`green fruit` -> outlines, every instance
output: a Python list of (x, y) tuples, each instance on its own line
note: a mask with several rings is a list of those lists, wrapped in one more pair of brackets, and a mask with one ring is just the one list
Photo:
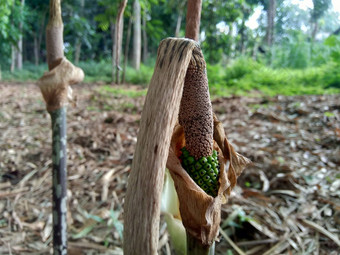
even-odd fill
[(203, 165), (204, 165), (209, 161), (205, 158), (207, 157), (203, 157), (198, 161)]
[(217, 196), (219, 184), (218, 180), (219, 176), (219, 170), (218, 155), (217, 151), (213, 151), (212, 155), (207, 157), (203, 157), (197, 160), (192, 156), (190, 155), (189, 150), (188, 152), (184, 146), (181, 150), (182, 154), (180, 157), (183, 167), (194, 181), (199, 186), (208, 194), (213, 197)]

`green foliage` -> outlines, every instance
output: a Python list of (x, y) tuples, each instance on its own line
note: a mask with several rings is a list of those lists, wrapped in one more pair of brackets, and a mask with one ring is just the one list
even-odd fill
[(340, 64), (340, 36), (332, 35), (325, 40), (324, 44), (329, 47), (330, 47), (330, 51), (331, 51), (330, 55), (333, 61), (339, 64)]
[[(332, 44), (334, 44), (334, 49), (336, 53), (339, 49), (339, 47), (336, 48), (338, 42), (330, 37), (329, 43), (316, 42), (312, 42), (308, 41), (308, 37), (300, 31), (296, 31), (292, 30), (285, 37), (281, 39), (282, 41), (280, 45), (276, 45), (273, 50), (274, 54), (272, 58), (272, 66), (275, 68), (283, 68), (304, 69), (308, 67), (313, 67), (320, 66), (326, 64), (329, 60), (332, 49)], [(339, 56), (334, 52), (334, 59), (338, 59)]]
[(108, 85), (105, 85), (100, 87), (99, 91), (104, 94), (108, 94), (106, 93), (108, 92), (113, 95), (128, 96), (126, 97), (132, 98), (136, 98), (141, 96), (145, 96), (147, 91), (145, 89), (143, 90), (127, 89), (119, 88)]
[(108, 0), (99, 0), (98, 3), (99, 5), (104, 7), (104, 12), (102, 13), (97, 14), (95, 17), (95, 21), (99, 22), (98, 23), (98, 26), (101, 30), (106, 31), (109, 29), (110, 25), (115, 23), (115, 20), (117, 13), (119, 2), (120, 1), (114, 0), (116, 1)]
[(0, 3), (0, 39), (1, 37), (5, 39), (9, 36), (8, 35), (9, 25), (10, 21), (11, 7), (13, 1), (11, 0), (2, 0)]
[[(82, 68), (85, 74), (84, 82), (102, 82), (111, 83), (112, 67), (111, 62), (105, 61), (96, 62), (94, 61), (89, 61), (87, 62), (81, 62), (77, 65)], [(12, 73), (8, 70), (2, 70), (2, 79), (6, 81), (33, 81), (39, 79), (46, 70), (47, 72), (47, 65), (42, 65), (36, 66), (32, 64), (25, 64), (22, 70), (19, 71), (17, 70)], [(153, 67), (144, 65), (142, 64), (140, 69), (138, 71), (131, 67), (127, 67), (126, 74), (126, 83), (131, 84), (141, 85), (145, 87), (149, 84), (153, 73)]]
[(258, 63), (251, 59), (240, 58), (224, 69), (218, 65), (212, 67), (207, 65), (209, 85), (212, 96), (226, 96), (231, 94), (242, 95), (251, 95), (250, 93), (257, 91), (263, 94), (273, 96), (278, 94), (287, 95), (315, 94), (334, 93), (340, 93), (339, 87), (340, 79), (340, 70), (335, 63), (329, 63), (320, 67), (313, 67), (302, 70), (284, 68), (274, 69)]
[(99, 82), (97, 81), (111, 82), (112, 78), (112, 66), (111, 62), (105, 61), (96, 62), (94, 61), (89, 61), (87, 62), (81, 62), (77, 65), (82, 68), (85, 74), (85, 82)]
[(135, 70), (134, 68), (128, 67), (126, 71), (126, 83), (133, 84), (137, 84), (142, 85), (146, 87), (149, 83), (151, 79), (153, 72), (153, 67), (148, 66), (141, 64), (140, 70)]
[(24, 64), (23, 69), (21, 70), (16, 70), (13, 72), (8, 71), (10, 70), (6, 70), (2, 71), (2, 79), (6, 81), (35, 81), (40, 78), (45, 71), (47, 71), (47, 66), (45, 65), (36, 66), (31, 64)]
[(254, 71), (259, 69), (261, 66), (260, 64), (249, 58), (242, 57), (234, 61), (230, 67), (226, 69), (225, 74), (225, 78), (227, 82), (228, 83), (233, 84), (235, 80), (236, 81), (248, 74)]
[(237, 19), (243, 15), (242, 11), (243, 9), (242, 7), (245, 2), (241, 0), (229, 1), (202, 1), (203, 9), (201, 23), (201, 30), (204, 31), (205, 37), (202, 43), (202, 49), (205, 54), (206, 61), (212, 64), (215, 64), (221, 61), (223, 55), (230, 56), (231, 50), (232, 40), (233, 40), (231, 35), (217, 29), (217, 24), (224, 24), (229, 30), (232, 29), (233, 24)]
[(274, 50), (275, 53), (273, 61), (273, 67), (292, 68), (298, 68), (300, 69), (305, 68), (308, 66), (310, 58), (310, 44), (308, 43), (304, 34), (298, 31), (291, 31), (291, 32), (280, 45), (276, 46)]
[(326, 11), (330, 6), (331, 4), (331, 0), (313, 0), (313, 8), (311, 12), (311, 20), (315, 22), (316, 21), (323, 16)]
[[(215, 94), (215, 89), (221, 87), (223, 87), (225, 83), (223, 76), (225, 71), (225, 67), (224, 69), (220, 64), (213, 65), (207, 64), (207, 73), (209, 85), (210, 93), (211, 94)], [(212, 86), (209, 84), (213, 84), (213, 86)]]
[(11, 52), (11, 46), (17, 46), (17, 43), (22, 32), (20, 29), (21, 24), (24, 30), (27, 28), (25, 21), (28, 15), (29, 15), (28, 11), (25, 6), (21, 5), (20, 1), (14, 0), (1, 0), (0, 3), (0, 65), (3, 64), (8, 65)]
[(338, 63), (330, 63), (325, 70), (324, 75), (322, 81), (324, 84), (326, 88), (335, 88), (340, 89), (340, 64)]

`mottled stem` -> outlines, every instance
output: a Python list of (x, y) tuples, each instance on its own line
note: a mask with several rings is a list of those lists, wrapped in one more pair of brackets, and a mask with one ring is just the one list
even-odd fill
[(200, 240), (197, 239), (191, 235), (187, 232), (187, 255), (214, 255), (215, 253), (215, 241), (211, 246), (205, 245), (203, 245)]
[(59, 64), (61, 60), (64, 56), (63, 47), (63, 23), (61, 15), (61, 11), (60, 0), (50, 0), (50, 4), (49, 9), (50, 10), (49, 21), (46, 28), (46, 45), (47, 59), (49, 70), (53, 69), (55, 67)]
[(53, 237), (53, 246), (54, 254), (62, 255), (67, 254), (67, 221), (66, 217), (67, 211), (67, 187), (66, 183), (67, 179), (67, 172), (66, 165), (67, 155), (66, 116), (66, 106), (50, 112), (52, 123), (52, 155), (53, 169), (52, 173), (53, 183), (53, 230), (54, 228)]

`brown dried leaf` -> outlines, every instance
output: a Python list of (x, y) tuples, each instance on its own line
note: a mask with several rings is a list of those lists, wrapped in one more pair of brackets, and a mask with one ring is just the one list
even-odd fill
[(204, 245), (210, 245), (216, 238), (218, 231), (220, 220), (221, 205), (227, 202), (227, 196), (236, 184), (237, 178), (241, 173), (243, 169), (250, 161), (241, 155), (235, 152), (233, 148), (226, 138), (221, 124), (215, 116), (214, 127), (214, 149), (219, 151), (220, 172), (219, 181), (220, 184), (217, 197), (214, 198), (207, 194), (196, 184), (182, 167), (179, 159), (180, 149), (184, 147), (185, 143), (184, 132), (183, 128), (178, 124), (175, 126), (171, 142), (167, 165), (175, 184), (180, 203), (180, 210), (183, 224), (188, 232), (193, 236), (200, 240)]

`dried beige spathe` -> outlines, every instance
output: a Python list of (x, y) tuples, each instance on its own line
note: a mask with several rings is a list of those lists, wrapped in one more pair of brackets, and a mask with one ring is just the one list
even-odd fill
[(167, 164), (169, 170), (174, 181), (177, 193), (180, 203), (180, 211), (183, 223), (188, 233), (201, 241), (203, 245), (210, 245), (215, 241), (218, 231), (220, 222), (221, 208), (222, 204), (226, 203), (227, 197), (230, 193), (231, 189), (236, 185), (237, 178), (241, 173), (245, 166), (251, 161), (236, 152), (228, 141), (226, 137), (221, 123), (217, 119), (214, 115), (214, 149), (219, 152), (220, 173), (219, 178), (219, 187), (218, 194), (215, 198), (207, 194), (194, 182), (181, 165), (179, 158), (181, 148), (185, 146), (184, 130), (182, 126), (178, 124), (175, 126), (171, 142)]
[(70, 86), (71, 85), (81, 82), (84, 78), (84, 74), (83, 70), (75, 66), (69, 61), (65, 58), (62, 58), (60, 62), (56, 67), (49, 71), (44, 73), (44, 75), (38, 80), (37, 84), (40, 88), (45, 101), (49, 112), (60, 108), (68, 104), (68, 100), (72, 100), (72, 90)]

